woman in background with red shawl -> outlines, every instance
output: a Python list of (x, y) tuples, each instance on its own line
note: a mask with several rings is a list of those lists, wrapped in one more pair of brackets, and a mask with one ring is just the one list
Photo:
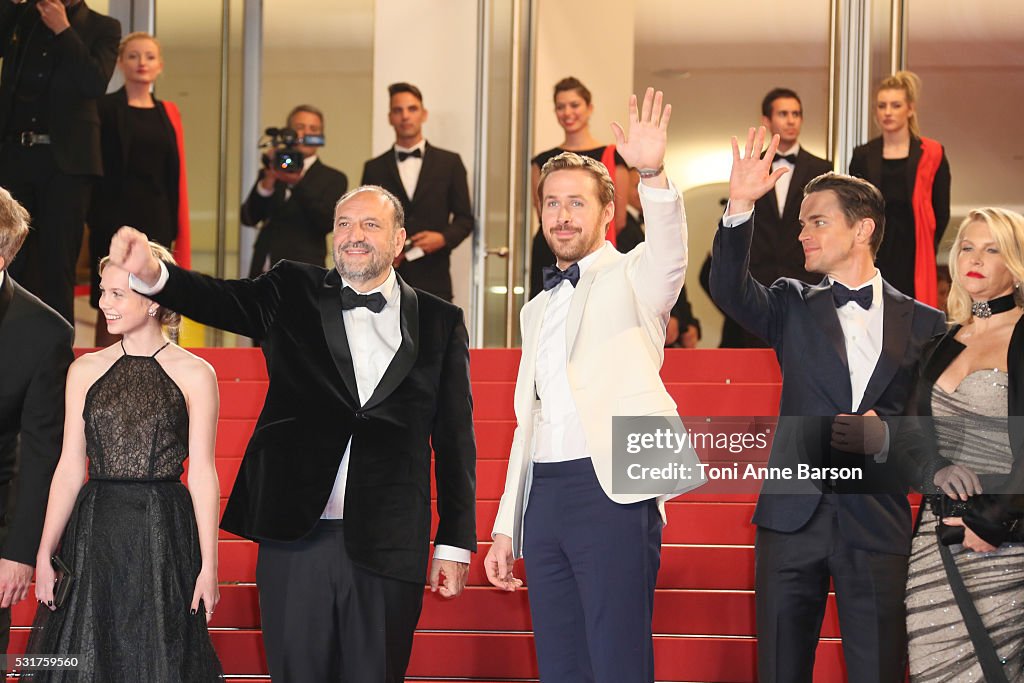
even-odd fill
[[(91, 304), (96, 308), (99, 300), (97, 264), (107, 254), (112, 236), (121, 226), (128, 225), (141, 230), (152, 240), (172, 250), (178, 264), (190, 269), (190, 240), (183, 137), (180, 112), (172, 102), (157, 100), (152, 94), (152, 85), (163, 69), (159, 42), (149, 33), (135, 32), (126, 36), (120, 44), (117, 64), (124, 77), (124, 87), (101, 98), (99, 104), (104, 175), (98, 182), (89, 215), (91, 279)], [(117, 338), (108, 334), (104, 317), (101, 311), (97, 319), (95, 344), (102, 347), (114, 343)]]
[[(629, 173), (625, 163), (615, 150), (615, 145), (603, 145), (594, 138), (589, 129), (589, 122), (593, 109), (591, 92), (582, 82), (571, 76), (560, 80), (554, 87), (555, 115), (566, 136), (560, 146), (540, 153), (531, 160), (531, 197), (538, 216), (541, 208), (537, 191), (541, 169), (547, 161), (564, 152), (569, 151), (601, 161), (606, 167), (615, 185), (615, 210), (614, 225), (609, 228), (607, 238), (615, 245), (617, 234), (626, 226), (627, 214)], [(555, 264), (555, 258), (544, 237), (542, 228), (534, 234), (531, 253), (529, 299), (542, 291), (542, 270), (544, 266)]]
[(920, 79), (910, 71), (900, 71), (883, 80), (876, 91), (875, 113), (882, 135), (855, 149), (849, 166), (850, 174), (866, 179), (880, 190), (886, 202), (886, 218), (883, 240), (876, 258), (878, 268), (889, 283), (904, 293), (932, 306), (937, 304), (936, 252), (950, 217), (950, 171), (943, 147), (939, 142), (921, 136), (916, 106), (920, 90)]

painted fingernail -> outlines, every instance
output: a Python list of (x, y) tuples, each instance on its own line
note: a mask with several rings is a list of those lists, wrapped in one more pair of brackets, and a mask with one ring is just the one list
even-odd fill
[(195, 609), (191, 609), (190, 611), (191, 615), (195, 615), (197, 612), (197, 610)]

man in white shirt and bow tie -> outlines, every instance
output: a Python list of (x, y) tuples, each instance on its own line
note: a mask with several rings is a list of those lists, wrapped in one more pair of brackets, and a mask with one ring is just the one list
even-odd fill
[(818, 285), (783, 277), (767, 288), (753, 277), (747, 266), (754, 225), (761, 220), (754, 202), (771, 191), (787, 170), (772, 165), (780, 139), (776, 134), (764, 155), (765, 128), (749, 130), (743, 155), (735, 138), (728, 204), (713, 245), (710, 285), (715, 302), (728, 314), (775, 349), (783, 374), (778, 426), (769, 461), (770, 467), (858, 468), (870, 485), (831, 478), (819, 481), (765, 480), (752, 520), (756, 525), (756, 592), (759, 681), (811, 683), (817, 644), (830, 584), (834, 584), (848, 676), (850, 683), (901, 683), (904, 678), (905, 655), (904, 596), (912, 530), (910, 511), (902, 484), (899, 454), (888, 455), (887, 433), (879, 417), (902, 415), (923, 344), (945, 330), (943, 314), (900, 293), (883, 280), (873, 262), (884, 233), (885, 212), (883, 196), (869, 182), (829, 172), (807, 182), (801, 207), (799, 239), (807, 271), (826, 276)]
[(614, 215), (614, 186), (603, 164), (569, 152), (556, 156), (542, 168), (539, 186), (542, 228), (557, 262), (544, 272), (544, 291), (521, 309), (523, 348), (514, 400), (517, 422), (505, 486), (493, 530), (493, 545), (484, 563), (490, 582), (503, 590), (514, 590), (522, 584), (512, 573), (514, 558), (525, 557), (540, 679), (553, 682), (648, 683), (654, 680), (651, 622), (655, 584), (660, 560), (662, 521), (656, 494), (629, 494), (613, 490), (612, 416), (675, 415), (675, 404), (659, 377), (666, 325), (682, 284), (687, 263), (686, 228), (681, 198), (663, 170), (670, 106), (662, 107), (662, 93), (648, 89), (639, 112), (636, 97), (631, 98), (629, 132), (613, 123), (617, 152), (641, 174), (640, 194), (647, 226), (646, 243), (623, 255), (603, 238)]
[(407, 283), (448, 301), (454, 299), (450, 271), (450, 253), (473, 232), (474, 222), (465, 168), (458, 154), (434, 146), (425, 140), (422, 129), (428, 118), (421, 91), (413, 84), (401, 82), (389, 86), (389, 122), (395, 130), (396, 140), (392, 148), (365, 164), (362, 179), (362, 185), (377, 185), (383, 187), (399, 198), (405, 211), (408, 239), (396, 262), (399, 273)]
[[(468, 335), (460, 308), (406, 285), (390, 264), (406, 242), (401, 202), (381, 187), (358, 187), (337, 201), (334, 223), (334, 270), (283, 260), (257, 279), (225, 281), (159, 263), (149, 255), (145, 235), (123, 227), (111, 241), (111, 261), (132, 273), (132, 288), (200, 322), (260, 340), (270, 380), (265, 401), (222, 519), (222, 528), (260, 543), (256, 577), (260, 593), (261, 622), (270, 673), (274, 681), (403, 682), (422, 603), (425, 577), (442, 597), (455, 598), (465, 586), (471, 552), (475, 550), (475, 453), (469, 373)], [(431, 523), (431, 469), (435, 472), (438, 521), (432, 562), (429, 547)]]

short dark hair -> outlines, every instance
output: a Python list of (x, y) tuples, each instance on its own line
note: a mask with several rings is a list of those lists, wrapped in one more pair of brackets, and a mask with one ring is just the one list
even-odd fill
[(416, 86), (406, 82), (397, 82), (388, 86), (389, 99), (400, 93), (409, 93), (418, 99), (421, 105), (423, 104), (423, 97), (420, 89)]
[(802, 101), (796, 92), (791, 89), (782, 87), (776, 87), (767, 93), (764, 98), (761, 105), (762, 115), (766, 118), (771, 118), (773, 111), (773, 105), (776, 100), (782, 98), (789, 98), (796, 99), (800, 105), (802, 112)]
[(317, 116), (320, 120), (322, 129), (325, 125), (325, 118), (322, 111), (318, 108), (312, 105), (306, 104), (301, 104), (294, 107), (289, 113), (286, 119), (286, 123), (290, 128), (292, 119), (297, 113), (308, 113)]
[(868, 218), (874, 220), (875, 228), (869, 244), (873, 256), (877, 254), (884, 235), (885, 221), (885, 201), (880, 191), (868, 181), (848, 175), (828, 172), (811, 180), (804, 188), (804, 198), (813, 193), (831, 190), (835, 193), (839, 201), (841, 210), (849, 223)]
[(554, 87), (553, 99), (561, 92), (576, 91), (588, 106), (592, 103), (592, 95), (588, 88), (577, 78), (570, 76), (560, 80)]

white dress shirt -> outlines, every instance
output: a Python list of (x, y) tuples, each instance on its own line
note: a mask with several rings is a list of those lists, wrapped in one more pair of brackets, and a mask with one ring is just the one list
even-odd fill
[[(384, 283), (369, 292), (358, 292), (364, 294), (379, 292), (386, 298), (386, 305), (380, 313), (374, 313), (367, 308), (361, 307), (342, 311), (339, 297), (338, 310), (343, 316), (347, 338), (351, 352), (360, 405), (365, 404), (371, 396), (401, 344), (400, 313), (400, 289), (397, 285), (396, 273), (392, 269)], [(351, 445), (351, 437), (345, 448), (332, 491), (322, 514), (321, 519), (342, 519), (344, 515), (344, 504)], [(438, 544), (434, 554), (435, 559), (451, 560), (468, 564), (471, 558), (470, 550)], [(168, 280), (168, 271), (161, 261), (161, 274), (154, 287), (146, 287), (141, 281), (130, 275), (130, 287), (139, 293), (145, 295), (155, 294), (162, 290)], [(352, 286), (343, 279), (343, 286)]]
[[(563, 280), (558, 286), (548, 292), (549, 299), (545, 308), (539, 334), (535, 375), (537, 392), (541, 403), (541, 418), (537, 426), (536, 446), (533, 453), (533, 462), (559, 462), (591, 457), (587, 450), (585, 433), (571, 391), (568, 375), (568, 364), (566, 340), (566, 324), (568, 312), (575, 288), (569, 281)], [(603, 249), (598, 249), (577, 262), (581, 277), (600, 255)]]
[(423, 158), (412, 157), (408, 157), (403, 161), (398, 161), (397, 152), (403, 152), (407, 153), (419, 149), (422, 155), (425, 155), (425, 148), (426, 140), (422, 139), (418, 144), (408, 148), (394, 144), (394, 151), (400, 177), (407, 196), (411, 201), (414, 196), (418, 183), (418, 179), (422, 166)]
[[(779, 167), (788, 168), (789, 172), (783, 175), (776, 183), (774, 190), (778, 208), (779, 216), (783, 214), (784, 209), (795, 166), (795, 165), (786, 160), (780, 159), (778, 155), (773, 159), (771, 168), (772, 172), (776, 171)], [(797, 155), (800, 150), (799, 143), (795, 143), (789, 151), (784, 154), (788, 155)]]
[(3, 284), (5, 274), (5, 270), (0, 270), (0, 286), (4, 285)]

